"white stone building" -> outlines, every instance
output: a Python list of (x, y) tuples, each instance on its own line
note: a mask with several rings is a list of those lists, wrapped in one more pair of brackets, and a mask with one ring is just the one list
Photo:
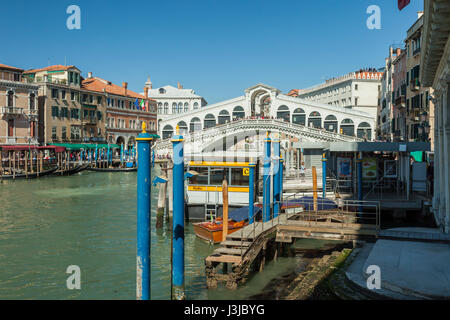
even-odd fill
[(207, 105), (207, 101), (201, 96), (197, 95), (193, 89), (185, 89), (178, 83), (176, 88), (169, 85), (154, 89), (149, 78), (145, 84), (145, 88), (148, 88), (148, 97), (157, 101), (158, 130), (160, 130), (160, 125), (162, 121), (172, 118), (174, 115), (178, 115), (186, 113), (190, 111), (199, 109)]
[(293, 89), (288, 95), (293, 96), (303, 99), (324, 104), (351, 109), (364, 112), (372, 115), (374, 120), (376, 119), (378, 102), (382, 73), (374, 69), (370, 69), (370, 71), (361, 70), (356, 72), (352, 72), (346, 75), (328, 80), (321, 84), (307, 89)]
[(432, 97), (434, 104), (434, 119), (435, 123), (434, 136), (435, 151), (434, 160), (434, 179), (433, 211), (437, 225), (446, 233), (450, 233), (450, 173), (449, 169), (450, 139), (450, 23), (450, 4), (448, 0), (424, 0), (424, 17), (422, 39), (421, 71), (420, 80), (423, 86), (431, 86), (434, 90)]

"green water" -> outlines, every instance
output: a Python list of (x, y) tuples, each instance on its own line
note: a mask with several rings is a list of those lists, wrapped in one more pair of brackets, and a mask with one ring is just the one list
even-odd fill
[[(0, 184), (0, 299), (136, 299), (136, 173), (109, 173), (83, 172), (69, 177), (48, 177), (32, 180), (5, 181)], [(195, 237), (191, 225), (187, 223), (185, 234), (185, 284), (187, 299), (243, 299), (261, 292), (270, 280), (296, 268), (299, 258), (280, 258), (275, 262), (269, 262), (263, 272), (253, 276), (247, 284), (233, 292), (222, 287), (207, 291), (204, 273), (204, 259), (216, 248)], [(170, 299), (170, 233), (166, 228), (155, 230), (155, 208), (158, 190), (152, 187), (152, 219), (151, 246), (152, 250), (151, 289), (152, 299)], [(68, 265), (78, 265), (81, 270), (81, 290), (67, 290), (66, 281), (69, 276), (66, 272)]]

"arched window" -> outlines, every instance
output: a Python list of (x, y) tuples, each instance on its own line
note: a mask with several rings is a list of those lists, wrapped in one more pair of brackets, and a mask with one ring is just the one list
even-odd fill
[(245, 117), (245, 112), (243, 107), (241, 106), (237, 106), (235, 107), (234, 108), (232, 114), (233, 119), (240, 119)]
[(282, 119), (283, 121), (290, 122), (290, 111), (288, 107), (284, 105), (283, 105), (279, 107), (277, 111), (277, 119)]
[(12, 91), (8, 91), (7, 98), (7, 106), (9, 107), (13, 107), (14, 105), (14, 92)]
[(181, 135), (185, 134), (186, 132), (187, 134), (188, 128), (186, 122), (182, 121), (181, 121), (176, 125), (178, 125), (180, 132)]
[(357, 130), (357, 137), (360, 138), (364, 139), (371, 140), (371, 134), (372, 132), (370, 124), (366, 122), (363, 122), (359, 124)]
[(158, 114), (162, 114), (163, 110), (163, 107), (161, 102), (159, 103), (158, 104)]
[(167, 125), (163, 128), (162, 133), (162, 138), (164, 139), (171, 138), (173, 135), (173, 127), (171, 125)]
[(161, 94), (165, 94), (166, 92), (167, 91), (163, 88), (159, 88), (159, 93)]
[(204, 123), (204, 129), (214, 127), (216, 124), (215, 116), (212, 114), (208, 114), (205, 116)]
[(193, 105), (193, 109), (198, 109), (198, 104), (196, 101)]
[(189, 105), (186, 101), (186, 103), (184, 103), (184, 112), (187, 112), (189, 109)]
[(190, 132), (200, 131), (202, 130), (202, 126), (201, 121), (198, 117), (195, 117), (191, 119), (190, 124)]
[(177, 103), (174, 102), (172, 105), (172, 114), (176, 114), (177, 113), (177, 109), (178, 107)]
[(228, 122), (230, 122), (230, 115), (228, 111), (226, 110), (221, 110), (218, 117), (218, 124), (224, 124)]
[(325, 118), (324, 123), (324, 128), (328, 131), (337, 133), (338, 131), (338, 123), (337, 118), (333, 115), (329, 115)]
[(183, 111), (183, 104), (184, 103), (180, 102), (178, 104), (178, 109), (177, 113), (182, 113)]
[(321, 123), (322, 121), (320, 113), (316, 111), (312, 111), (314, 112), (311, 112), (308, 118), (308, 127), (322, 128), (321, 127)]
[(31, 93), (29, 97), (30, 101), (29, 99), (29, 106), (30, 110), (35, 110), (35, 94), (33, 93)]
[(303, 125), (303, 127), (306, 123), (306, 115), (304, 110), (300, 108), (298, 108), (294, 110), (292, 117), (292, 122), (296, 124)]
[(352, 120), (348, 118), (343, 120), (342, 119), (340, 133), (346, 135), (350, 136), (354, 136), (355, 134), (354, 129), (354, 124)]
[(164, 114), (168, 114), (169, 110), (169, 105), (170, 104), (166, 103), (164, 105)]

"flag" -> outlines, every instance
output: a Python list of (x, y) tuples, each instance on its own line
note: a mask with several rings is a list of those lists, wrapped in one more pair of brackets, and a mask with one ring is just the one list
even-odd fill
[(144, 109), (144, 100), (142, 99), (140, 103), (140, 107), (143, 111)]
[(410, 2), (410, 0), (398, 0), (398, 6), (399, 10), (401, 10), (407, 6)]
[(135, 109), (138, 109), (139, 105), (139, 102), (137, 97), (134, 104), (135, 105)]
[(148, 113), (149, 109), (149, 103), (150, 102), (146, 101), (145, 109)]

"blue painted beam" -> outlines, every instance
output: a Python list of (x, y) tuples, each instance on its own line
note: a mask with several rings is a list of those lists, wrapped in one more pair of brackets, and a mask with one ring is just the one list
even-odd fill
[(263, 221), (266, 222), (270, 220), (270, 192), (271, 176), (270, 172), (271, 156), (271, 140), (267, 132), (267, 135), (264, 141), (265, 148), (265, 152), (263, 166)]

